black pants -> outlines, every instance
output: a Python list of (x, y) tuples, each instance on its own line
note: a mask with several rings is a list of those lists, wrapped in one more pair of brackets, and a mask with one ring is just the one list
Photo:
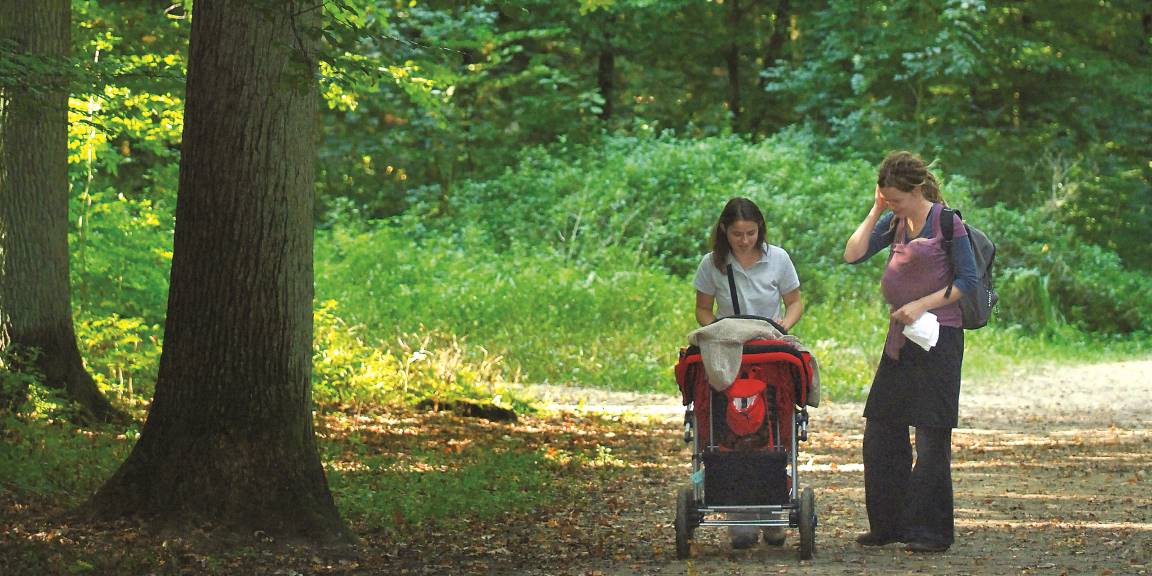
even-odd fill
[(916, 456), (914, 465), (908, 426), (870, 417), (866, 424), (863, 442), (863, 455), (867, 512), (871, 532), (878, 535), (899, 537), (903, 542), (917, 542), (950, 546), (954, 541), (954, 520), (951, 472), (951, 428), (935, 427), (916, 427)]

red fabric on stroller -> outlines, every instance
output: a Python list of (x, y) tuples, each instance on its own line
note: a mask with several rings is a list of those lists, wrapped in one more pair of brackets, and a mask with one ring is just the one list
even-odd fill
[[(812, 374), (810, 353), (800, 351), (786, 342), (774, 340), (755, 340), (745, 343), (739, 378), (730, 388), (722, 392), (715, 392), (708, 382), (699, 352), (695, 347), (682, 349), (675, 373), (684, 406), (691, 405), (697, 421), (701, 444), (709, 444), (713, 420), (723, 421), (724, 426), (717, 430), (716, 445), (723, 450), (741, 450), (775, 448), (790, 448), (792, 439), (792, 426), (780, 424), (790, 421), (788, 417), (795, 406), (803, 406), (806, 402)], [(755, 429), (749, 429), (749, 421), (741, 416), (739, 409), (732, 409), (740, 404), (749, 404), (754, 408), (757, 401), (764, 409), (763, 417), (757, 420)], [(717, 411), (712, 409), (714, 401), (724, 401), (725, 409)], [(763, 383), (763, 388), (747, 382), (749, 380)], [(727, 414), (738, 414), (731, 422)], [(748, 400), (750, 392), (755, 397), (755, 401)]]

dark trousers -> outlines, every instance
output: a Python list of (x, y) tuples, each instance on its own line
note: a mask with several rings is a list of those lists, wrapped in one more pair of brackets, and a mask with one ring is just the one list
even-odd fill
[(916, 456), (914, 465), (908, 426), (871, 418), (866, 423), (863, 442), (863, 453), (866, 501), (870, 530), (873, 534), (898, 537), (905, 542), (950, 545), (954, 542), (953, 494), (950, 468), (951, 458), (951, 428), (916, 427)]

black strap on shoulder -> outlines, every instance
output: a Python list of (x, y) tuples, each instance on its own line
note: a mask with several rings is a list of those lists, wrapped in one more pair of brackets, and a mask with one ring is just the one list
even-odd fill
[[(955, 277), (955, 267), (953, 259), (953, 252), (954, 220), (953, 214), (957, 214), (959, 212), (947, 207), (942, 207), (940, 214), (940, 226), (944, 251), (951, 270), (953, 278)], [(954, 281), (949, 283), (944, 296), (949, 298), (954, 285)]]
[(958, 214), (958, 212), (950, 208), (945, 207), (941, 209), (941, 221), (940, 221), (942, 236), (947, 251), (950, 255), (954, 229), (954, 221), (953, 214)]
[(740, 308), (737, 289), (735, 283), (734, 274), (731, 263), (727, 267), (727, 273), (731, 297), (733, 303), (734, 315), (740, 315)]

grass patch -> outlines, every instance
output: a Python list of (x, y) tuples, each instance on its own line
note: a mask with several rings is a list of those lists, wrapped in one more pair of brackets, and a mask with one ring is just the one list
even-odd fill
[(57, 507), (71, 507), (81, 504), (111, 475), (130, 452), (134, 439), (133, 432), (127, 433), (104, 430), (81, 429), (62, 424), (7, 418), (0, 425), (0, 470), (5, 471), (0, 478), (0, 488), (6, 496), (25, 501), (31, 500)]
[(325, 415), (319, 422), (320, 447), (331, 488), (344, 517), (361, 531), (403, 533), (419, 529), (436, 529), (458, 521), (484, 521), (510, 514), (521, 515), (549, 508), (567, 500), (583, 484), (602, 481), (627, 465), (595, 431), (604, 431), (608, 437), (616, 437), (612, 431), (625, 431), (619, 422), (594, 417), (581, 419), (577, 426), (568, 415), (526, 416), (518, 424), (498, 424), (476, 419), (429, 413), (407, 413), (398, 415)]
[(457, 519), (487, 518), (510, 512), (523, 513), (555, 496), (546, 486), (555, 473), (546, 469), (538, 453), (513, 450), (494, 452), (486, 450), (468, 449), (455, 454), (424, 450), (366, 457), (350, 469), (328, 468), (330, 486), (346, 519), (369, 529), (383, 529), (401, 532), (412, 526), (437, 525)]

